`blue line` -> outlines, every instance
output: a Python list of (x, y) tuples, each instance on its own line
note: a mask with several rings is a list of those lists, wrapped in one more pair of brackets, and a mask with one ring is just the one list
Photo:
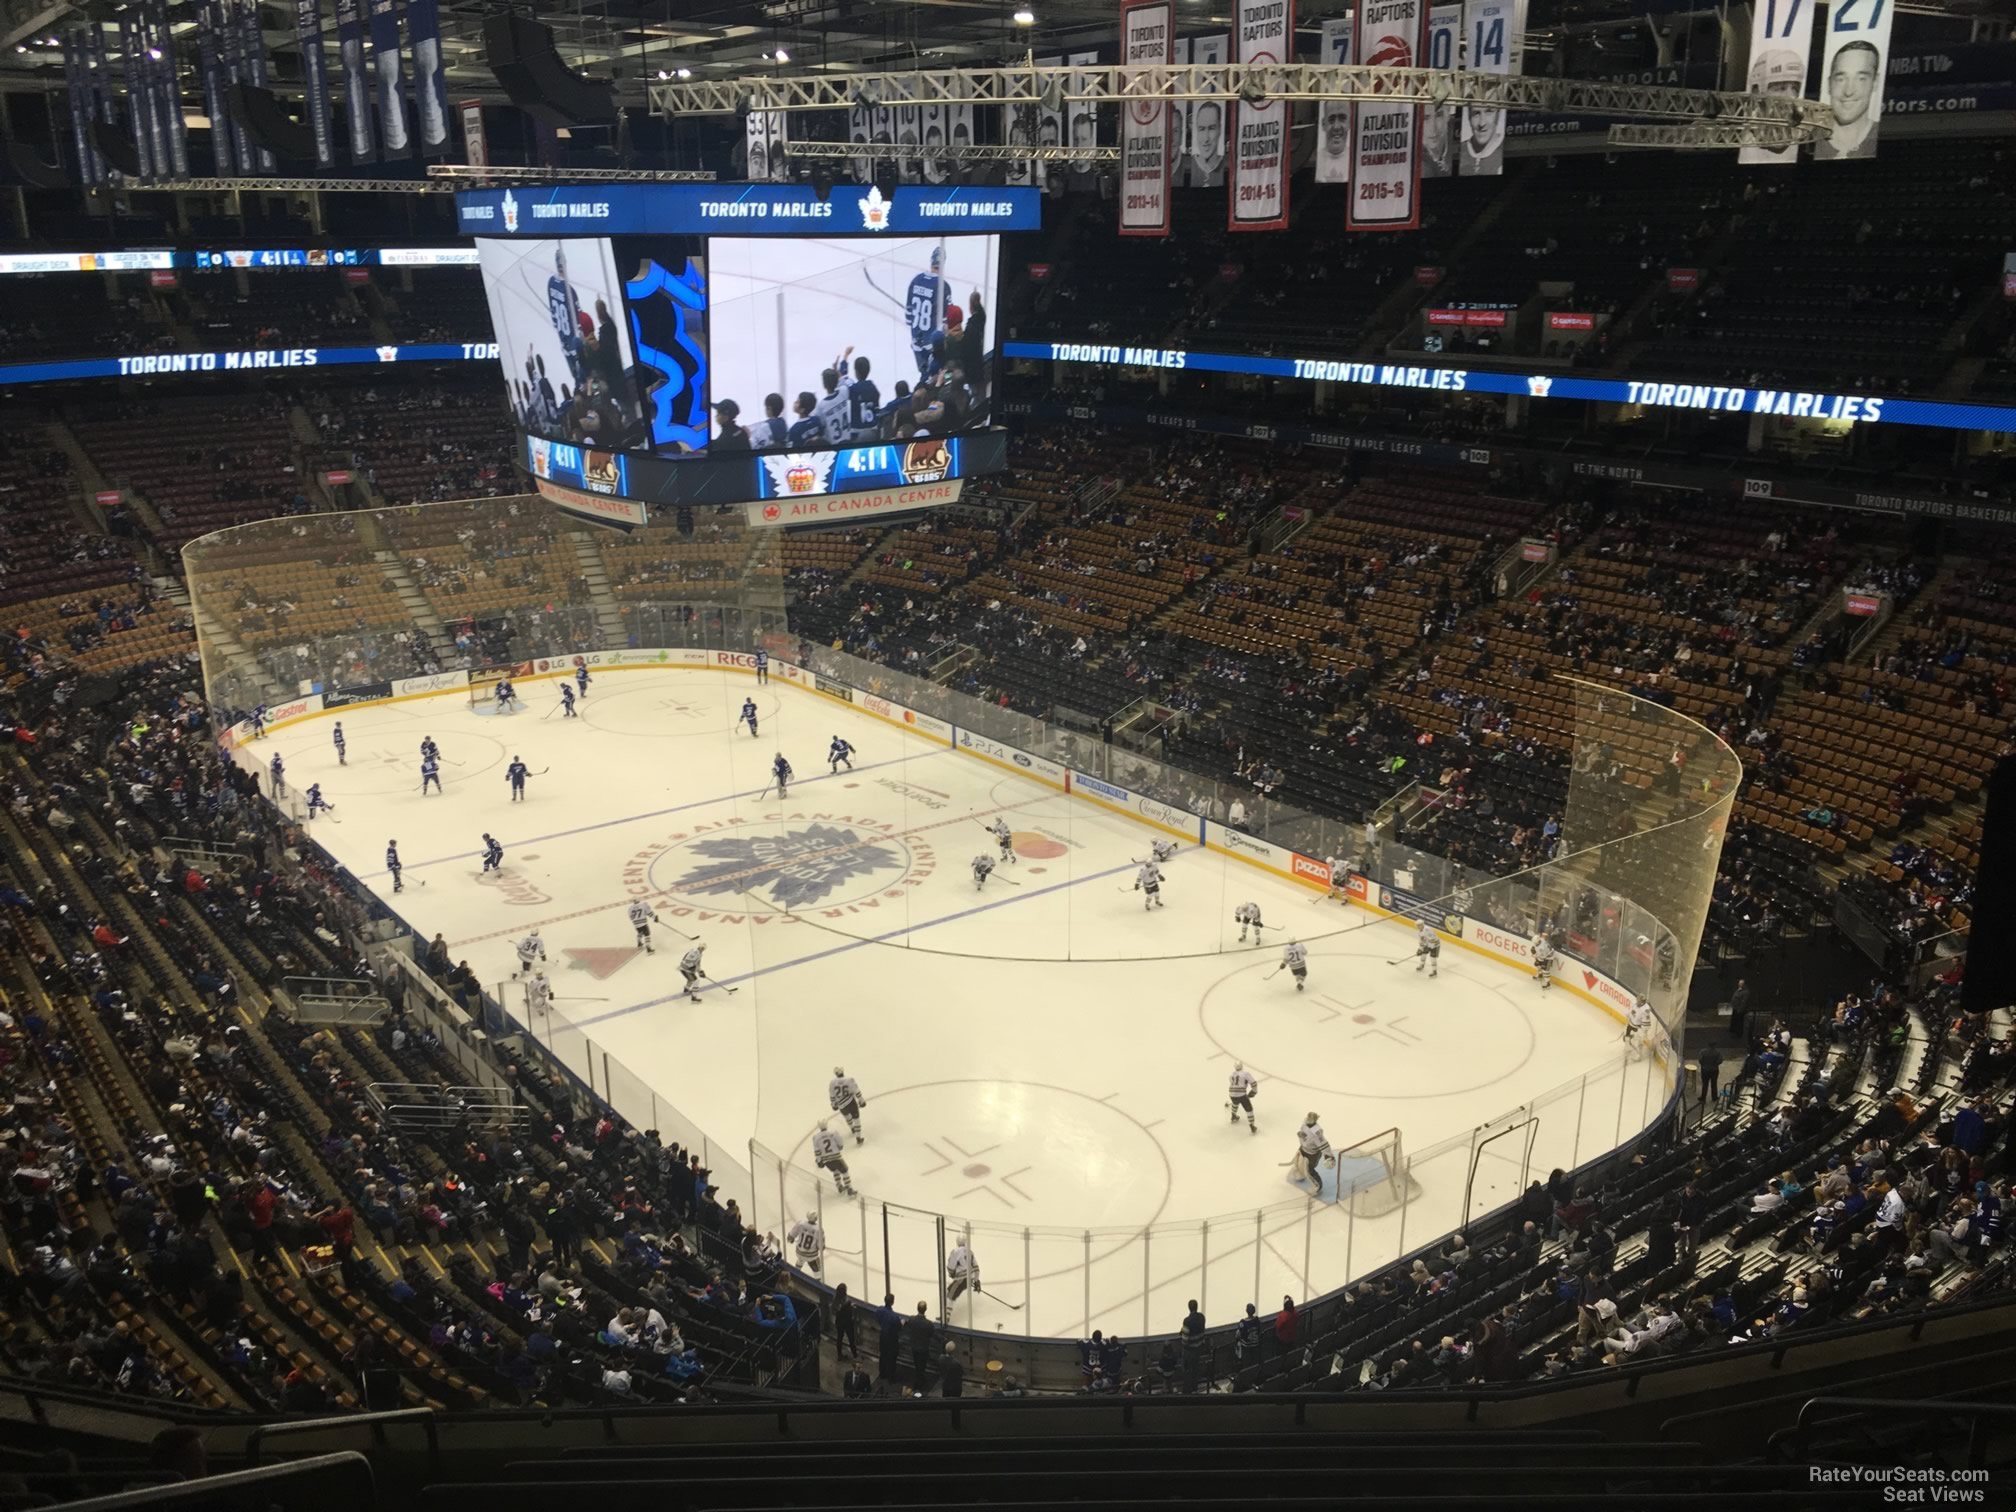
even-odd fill
[[(626, 816), (542, 835), (512, 840), (512, 846), (524, 846), (592, 832), (600, 829), (656, 818), (694, 808), (756, 796), (766, 789), (760, 789), (699, 800), (645, 813)], [(949, 748), (934, 748), (915, 756), (901, 757), (851, 770), (850, 775), (941, 754)], [(472, 850), (426, 861), (406, 863), (403, 869), (413, 870), (478, 856), (481, 850)], [(815, 777), (794, 781), (794, 785), (801, 787), (841, 775), (829, 772), (828, 778)], [(351, 874), (360, 878), (389, 876), (387, 869), (381, 868), (372, 872)]]
[[(1120, 866), (1041, 888), (1024, 895), (1010, 897), (874, 936), (858, 938), (820, 952), (768, 967), (762, 967), (738, 977), (712, 982), (716, 986), (730, 986), (753, 980), (767, 973), (788, 970), (892, 939), (983, 913), (1001, 907), (1013, 905), (1088, 882), (1122, 874), (1135, 867), (1132, 861)], [(686, 996), (683, 991), (636, 1004), (572, 1023), (573, 1028), (584, 1031), (599, 1024), (643, 1010), (681, 1000)]]

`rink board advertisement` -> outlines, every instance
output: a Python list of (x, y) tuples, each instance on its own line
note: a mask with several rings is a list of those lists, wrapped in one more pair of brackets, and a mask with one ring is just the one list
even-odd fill
[(1028, 753), (963, 728), (956, 730), (954, 744), (957, 749), (1014, 772), (1034, 777), (1054, 787), (1068, 790), (1069, 774), (1060, 764)]
[(1069, 790), (1079, 797), (1145, 822), (1159, 829), (1202, 843), (1204, 836), (1204, 822), (1199, 816), (1172, 805), (1137, 794), (1092, 775), (1074, 770), (1069, 773)]

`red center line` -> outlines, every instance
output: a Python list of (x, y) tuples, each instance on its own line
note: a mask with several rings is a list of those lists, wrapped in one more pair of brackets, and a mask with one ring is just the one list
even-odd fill
[[(795, 858), (791, 864), (846, 853), (887, 840), (909, 837), (940, 827), (978, 820), (983, 815), (1010, 812), (1063, 794), (1043, 794), (1020, 803), (1007, 804), (862, 839), (851, 845), (831, 847)], [(621, 907), (626, 908), (633, 898), (624, 898), (547, 918), (449, 942), (452, 950), (494, 939), (520, 936), (529, 928), (541, 928)], [(729, 876), (726, 880), (761, 874), (777, 868), (762, 865)], [(667, 890), (641, 895), (649, 899), (677, 898), (681, 895)], [(773, 905), (766, 911), (785, 914), (790, 911), (781, 905)], [(767, 910), (745, 908), (735, 911), (745, 914)]]

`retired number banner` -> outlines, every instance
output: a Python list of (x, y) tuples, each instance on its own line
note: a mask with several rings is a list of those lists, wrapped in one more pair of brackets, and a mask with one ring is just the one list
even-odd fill
[[(1755, 94), (1775, 94), (1796, 98), (1802, 95), (1810, 59), (1815, 7), (1806, 0), (1754, 0), (1746, 91)], [(1739, 163), (1756, 165), (1791, 164), (1798, 160), (1797, 148), (1742, 147), (1738, 152)], [(1890, 7), (1878, 0), (1886, 14)]]
[[(1228, 228), (1232, 231), (1266, 231), (1286, 229), (1289, 216), (1289, 108), (1285, 100), (1259, 105), (1235, 103), (1232, 107), (1235, 126), (1231, 154), (1232, 171), (1228, 178)], [(1233, 62), (1250, 65), (1282, 65), (1292, 60), (1294, 29), (1294, 0), (1236, 0)]]
[[(1166, 236), (1170, 231), (1170, 108), (1166, 100), (1128, 100), (1122, 104), (1119, 235)], [(1121, 42), (1123, 63), (1129, 70), (1141, 66), (1173, 62), (1173, 8), (1170, 0), (1126, 0), (1122, 7)]]
[(1876, 154), (1894, 6), (1886, 0), (1834, 0), (1827, 13), (1821, 84), (1824, 100), (1834, 111), (1836, 125), (1830, 137), (1815, 143), (1815, 161), (1873, 158)]
[[(1346, 224), (1349, 231), (1407, 231), (1419, 227), (1421, 108), (1408, 101), (1354, 103), (1353, 146), (1353, 184)], [(1364, 0), (1357, 15), (1356, 50), (1362, 67), (1418, 68), (1425, 56), (1427, 0)]]
[[(1522, 0), (1470, 0), (1464, 9), (1466, 67), (1481, 74), (1503, 75), (1513, 73), (1523, 31)], [(1502, 174), (1507, 122), (1505, 112), (1494, 107), (1466, 107), (1461, 114), (1460, 173), (1465, 176), (1498, 176)]]
[[(1457, 142), (1460, 111), (1458, 106), (1429, 104), (1422, 111), (1422, 177), (1428, 179), (1452, 177), (1456, 170)], [(1461, 62), (1458, 40), (1463, 29), (1461, 4), (1433, 5), (1429, 12), (1427, 67), (1439, 70), (1456, 70)]]
[[(1348, 101), (1324, 100), (1318, 107), (1314, 178), (1317, 183), (1348, 183), (1350, 178), (1351, 108)], [(1324, 21), (1321, 34), (1321, 60), (1325, 65), (1342, 66), (1351, 63), (1353, 18), (1348, 14)]]

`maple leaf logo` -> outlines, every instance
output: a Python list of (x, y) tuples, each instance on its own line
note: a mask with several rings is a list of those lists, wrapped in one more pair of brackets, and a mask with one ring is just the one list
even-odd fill
[(882, 194), (878, 186), (871, 185), (869, 192), (857, 202), (862, 212), (864, 228), (873, 231), (883, 231), (889, 229), (892, 205)]
[(775, 835), (718, 837), (699, 841), (690, 850), (708, 862), (671, 882), (669, 891), (690, 895), (717, 896), (747, 893), (764, 897), (784, 910), (820, 903), (847, 881), (885, 871), (901, 872), (906, 859), (896, 850), (863, 838), (851, 829), (816, 823), (806, 828)]
[(507, 233), (515, 233), (519, 224), (519, 213), (518, 204), (508, 188), (502, 201), (503, 222)]
[(382, 363), (391, 363), (397, 361), (398, 347), (389, 345), (376, 348), (377, 359)]
[(1527, 379), (1530, 397), (1543, 398), (1548, 397), (1551, 390), (1552, 378), (1545, 376), (1532, 376)]

